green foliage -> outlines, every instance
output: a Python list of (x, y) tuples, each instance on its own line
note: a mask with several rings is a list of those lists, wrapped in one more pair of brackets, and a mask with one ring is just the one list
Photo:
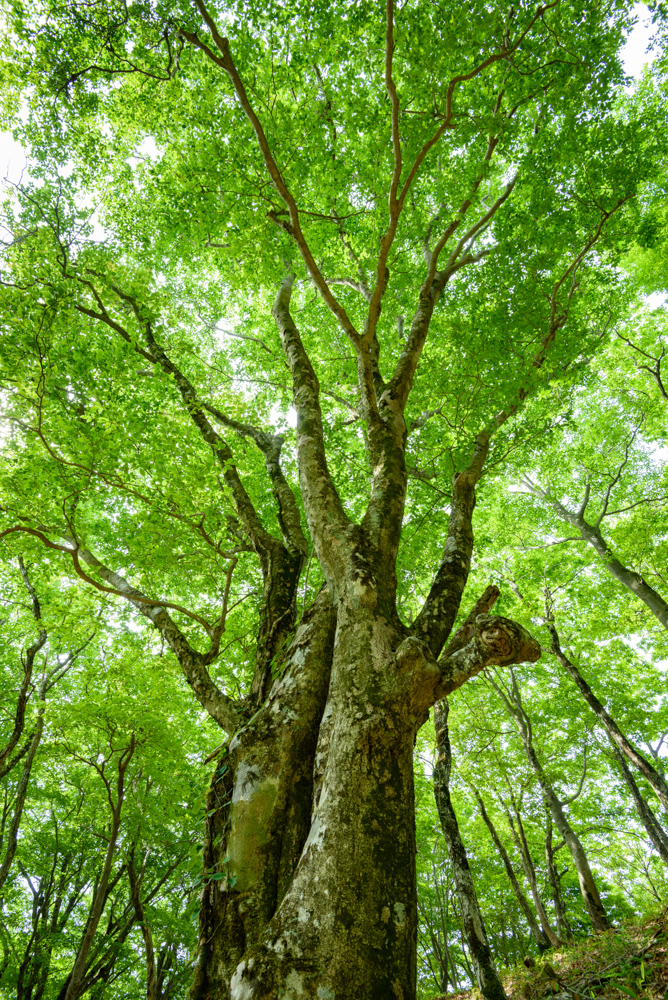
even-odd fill
[[(28, 980), (55, 999), (71, 969), (99, 876), (111, 819), (104, 777), (135, 738), (105, 918), (89, 964), (91, 996), (139, 996), (144, 988), (143, 948), (126, 873), (130, 851), (142, 867), (146, 915), (174, 997), (185, 996), (195, 941), (198, 893), (215, 882), (231, 884), (226, 871), (200, 869), (208, 757), (222, 736), (191, 696), (175, 657), (140, 616), (89, 568), (85, 585), (69, 555), (53, 546), (76, 541), (157, 602), (167, 602), (195, 648), (202, 648), (230, 590), (220, 656), (209, 667), (215, 684), (235, 698), (249, 695), (262, 603), (260, 563), (235, 520), (230, 490), (170, 376), (146, 359), (146, 326), (200, 395), (230, 418), (284, 435), (282, 468), (300, 503), (290, 380), (270, 308), (287, 264), (298, 272), (292, 305), (319, 379), (329, 465), (345, 509), (358, 522), (365, 514), (372, 472), (365, 444), (354, 353), (313, 286), (285, 228), (286, 209), (267, 180), (260, 150), (224, 73), (186, 38), (203, 30), (194, 6), (181, 3), (63, 4), (6, 4), (0, 68), (2, 120), (31, 151), (29, 176), (20, 190), (7, 192), (3, 210), (6, 239), (0, 278), (0, 377), (4, 418), (0, 467), (1, 556), (0, 683), (9, 707), (0, 720), (2, 744), (9, 738), (26, 651), (42, 627), (49, 634), (34, 677), (79, 654), (46, 694), (45, 723), (10, 876), (2, 891), (0, 995), (13, 998)], [(386, 299), (378, 333), (382, 373), (389, 375), (403, 352), (428, 249), (468, 201), (481, 218), (516, 176), (514, 189), (479, 236), (480, 261), (454, 274), (435, 313), (407, 411), (409, 487), (397, 568), (399, 615), (409, 625), (424, 601), (446, 537), (452, 477), (468, 461), (472, 441), (510, 401), (523, 403), (495, 437), (476, 502), (476, 554), (460, 617), (490, 581), (502, 588), (495, 611), (526, 624), (548, 649), (544, 602), (549, 591), (562, 640), (624, 731), (662, 766), (661, 738), (668, 730), (665, 628), (609, 575), (603, 563), (527, 485), (527, 477), (571, 509), (585, 496), (615, 556), (666, 597), (666, 409), (660, 365), (666, 349), (665, 310), (650, 308), (642, 294), (667, 290), (664, 63), (632, 93), (623, 92), (618, 49), (632, 16), (622, 2), (552, 4), (533, 22), (533, 5), (430, 4), (412, 0), (397, 11), (395, 80), (402, 97), (402, 157), (408, 165), (446, 116), (449, 80), (460, 74), (451, 126), (425, 158), (391, 251)], [(264, 117), (269, 145), (299, 203), (312, 255), (335, 289), (353, 324), (363, 326), (365, 302), (352, 285), (369, 281), (386, 220), (392, 157), (390, 104), (384, 86), (384, 22), (375, 3), (287, 4), (253, 2), (215, 5), (242, 77)], [(571, 683), (547, 652), (539, 665), (518, 670), (539, 756), (563, 798), (577, 790), (587, 749), (587, 778), (568, 810), (589, 854), (607, 907), (616, 920), (666, 903), (667, 875), (649, 847), (601, 731)], [(505, 806), (517, 796), (542, 897), (550, 904), (544, 803), (514, 729), (483, 676), (454, 695), (450, 720), (456, 767), (453, 796), (497, 962), (510, 966), (535, 948), (471, 789), (480, 791), (521, 880), (520, 862)], [(472, 978), (431, 791), (433, 734), (426, 725), (416, 745), (421, 997), (431, 997)], [(280, 527), (263, 457), (247, 437), (228, 433), (234, 461), (255, 510), (276, 538)], [(574, 871), (568, 864), (559, 879), (569, 927), (576, 937), (589, 930)], [(519, 55), (466, 80), (496, 39), (528, 31)], [(299, 589), (299, 611), (313, 601), (325, 578), (313, 552)], [(553, 307), (568, 314), (552, 350), (537, 361)], [(17, 567), (22, 555), (42, 605), (37, 623)], [(20, 762), (6, 778), (5, 828), (17, 793)], [(25, 736), (34, 731), (39, 699), (30, 691)]]

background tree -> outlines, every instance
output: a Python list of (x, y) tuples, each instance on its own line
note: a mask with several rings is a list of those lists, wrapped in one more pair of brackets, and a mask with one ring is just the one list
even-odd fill
[[(520, 466), (531, 473), (539, 439), (559, 438), (565, 423), (563, 403), (577, 397), (617, 314), (627, 307), (617, 266), (644, 217), (635, 196), (663, 153), (651, 96), (614, 101), (626, 8), (559, 3), (495, 9), (373, 6), (310, 8), (193, 5), (11, 8), (7, 106), (26, 100), (23, 135), (37, 153), (32, 180), (6, 206), (7, 243), (2, 283), (2, 368), (9, 427), (0, 497), (6, 551), (17, 556), (34, 545), (105, 603), (141, 632), (148, 660), (175, 662), (210, 721), (207, 757), (216, 767), (207, 796), (196, 996), (414, 996), (417, 926), (412, 747), (431, 705), (487, 666), (536, 661), (541, 650), (528, 632), (533, 594), (517, 616), (479, 615), (456, 651), (447, 652), (474, 555), (473, 512), (481, 476), (491, 505)], [(477, 542), (497, 533), (464, 600), (464, 616), (486, 586), (478, 572), (500, 567), (509, 533), (499, 504)], [(129, 872), (119, 880), (131, 919), (146, 927)], [(105, 231), (93, 240), (91, 205)]]

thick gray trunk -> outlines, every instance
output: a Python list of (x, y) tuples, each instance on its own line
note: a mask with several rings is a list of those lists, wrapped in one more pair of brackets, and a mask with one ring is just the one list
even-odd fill
[(447, 722), (449, 707), (446, 699), (434, 705), (434, 721), (436, 733), (437, 758), (433, 773), (434, 791), (442, 829), (451, 863), (462, 919), (463, 929), (478, 986), (486, 1000), (505, 1000), (506, 995), (496, 969), (479, 905), (472, 875), (449, 792), (451, 768), (451, 750)]
[(287, 651), (281, 674), (264, 705), (236, 735), (219, 758), (207, 801), (207, 831), (204, 852), (205, 884), (202, 894), (198, 964), (191, 995), (194, 1000), (229, 996), (230, 981), (247, 951), (257, 945), (288, 888), (309, 831), (313, 792), (313, 770), (319, 727), (327, 698), (336, 620), (330, 592), (325, 589), (305, 615)]
[(383, 618), (340, 602), (326, 715), (321, 726), (327, 750), (317, 749), (321, 774), (309, 832), (291, 882), (257, 947), (248, 949), (230, 980), (230, 1000), (274, 1000), (279, 996), (384, 1000), (395, 997), (407, 1000), (415, 995), (416, 890), (413, 803), (413, 742), (416, 728), (414, 706), (410, 705), (408, 675), (393, 655), (400, 639)]

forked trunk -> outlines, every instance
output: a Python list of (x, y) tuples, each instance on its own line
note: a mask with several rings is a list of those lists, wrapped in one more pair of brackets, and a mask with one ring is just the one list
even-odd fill
[(382, 618), (340, 605), (333, 651), (332, 646), (334, 616), (330, 601), (321, 600), (310, 624), (300, 627), (290, 650), (286, 673), (256, 716), (234, 737), (209, 799), (213, 810), (207, 864), (216, 869), (205, 890), (200, 945), (201, 958), (193, 997), (238, 1000), (284, 997), (346, 998), (350, 1000), (409, 1000), (415, 993), (416, 886), (413, 787), (413, 744), (417, 725), (424, 720), (424, 710), (411, 702), (401, 661), (394, 654), (403, 637)]
[(417, 916), (413, 778), (413, 740), (436, 696), (448, 693), (489, 662), (538, 658), (539, 648), (522, 628), (501, 617), (480, 614), (467, 630), (471, 642), (436, 663), (425, 644), (379, 613), (371, 588), (358, 587), (357, 598), (340, 598), (335, 613), (328, 590), (321, 593), (295, 634), (281, 675), (263, 706), (233, 738), (209, 794), (209, 823), (199, 949), (200, 957), (192, 1000), (271, 1000), (312, 997), (321, 1000), (411, 1000), (415, 997)]

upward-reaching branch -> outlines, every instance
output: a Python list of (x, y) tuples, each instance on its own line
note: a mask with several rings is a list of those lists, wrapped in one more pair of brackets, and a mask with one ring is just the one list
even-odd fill
[[(668, 602), (646, 582), (641, 574), (629, 569), (618, 560), (601, 532), (600, 519), (594, 524), (589, 523), (581, 512), (584, 508), (582, 504), (577, 512), (571, 511), (552, 494), (549, 487), (543, 488), (525, 475), (523, 481), (529, 493), (541, 499), (549, 505), (559, 518), (572, 525), (580, 534), (581, 538), (589, 544), (601, 559), (608, 572), (634, 595), (643, 602), (664, 628), (668, 629)], [(605, 513), (609, 497), (609, 492), (602, 509)], [(590, 499), (586, 493), (586, 500)]]
[(346, 334), (354, 342), (358, 341), (359, 335), (344, 308), (333, 294), (318, 266), (302, 230), (297, 204), (285, 182), (271, 149), (262, 125), (250, 101), (245, 87), (230, 53), (228, 39), (221, 35), (213, 18), (202, 0), (194, 0), (207, 26), (220, 55), (219, 57), (194, 33), (182, 29), (181, 35), (202, 51), (228, 74), (240, 104), (254, 131), (269, 176), (277, 192), (286, 206), (290, 219), (289, 223), (280, 221), (276, 216), (272, 216), (293, 238), (311, 277), (326, 303)]
[(348, 568), (345, 556), (351, 550), (347, 532), (351, 524), (344, 510), (328, 469), (325, 449), (318, 380), (290, 311), (290, 301), (295, 275), (289, 273), (282, 282), (272, 310), (292, 375), (294, 405), (297, 412), (297, 449), (301, 491), (310, 532), (322, 567), (335, 593)]
[(411, 634), (425, 641), (429, 646), (434, 656), (438, 656), (453, 626), (468, 577), (473, 546), (472, 516), (475, 503), (475, 488), (482, 472), (489, 446), (489, 437), (481, 434), (476, 441), (473, 456), (467, 468), (454, 478), (451, 510), (448, 525), (448, 532), (440, 565), (436, 573), (428, 596), (411, 630)]

